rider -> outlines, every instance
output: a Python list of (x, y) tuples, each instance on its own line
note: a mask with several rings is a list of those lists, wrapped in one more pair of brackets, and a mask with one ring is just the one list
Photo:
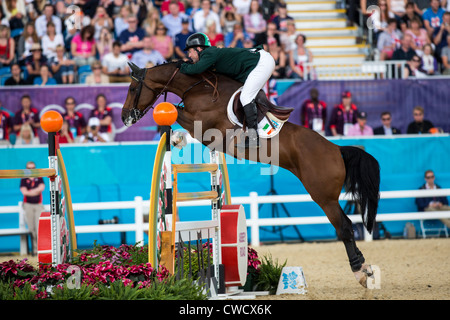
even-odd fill
[(184, 50), (188, 51), (188, 55), (195, 64), (182, 63), (185, 61), (179, 61), (180, 72), (187, 74), (198, 74), (210, 69), (222, 74), (226, 75), (239, 82), (244, 83), (240, 97), (240, 102), (242, 103), (246, 119), (246, 123), (250, 134), (244, 145), (247, 148), (255, 148), (259, 147), (259, 137), (257, 131), (257, 110), (255, 99), (258, 93), (264, 86), (271, 76), (275, 67), (275, 62), (271, 54), (262, 49), (262, 45), (252, 49), (234, 48), (219, 48), (211, 45), (209, 38), (204, 33), (195, 33), (186, 39), (186, 46)]

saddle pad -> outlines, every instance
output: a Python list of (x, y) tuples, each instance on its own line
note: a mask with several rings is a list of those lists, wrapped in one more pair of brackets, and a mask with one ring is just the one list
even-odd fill
[[(267, 116), (263, 118), (258, 124), (258, 133), (260, 138), (264, 138), (266, 139), (271, 138), (277, 135), (280, 131), (284, 123), (284, 122), (277, 119), (268, 111)], [(228, 118), (230, 122), (242, 128), (243, 124), (239, 121), (233, 110), (233, 104), (235, 97), (242, 89), (242, 86), (232, 95), (229, 101), (227, 108), (227, 112)], [(269, 122), (268, 117), (273, 125), (273, 127)]]

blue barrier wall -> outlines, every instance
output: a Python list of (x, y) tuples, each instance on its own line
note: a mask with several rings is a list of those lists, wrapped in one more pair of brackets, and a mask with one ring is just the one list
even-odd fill
[[(149, 199), (150, 187), (156, 143), (138, 144), (125, 143), (114, 145), (63, 145), (61, 149), (64, 157), (74, 203), (91, 202), (133, 200), (135, 196), (142, 196), (145, 201)], [(361, 145), (381, 163), (381, 191), (418, 189), (424, 182), (423, 174), (426, 169), (434, 169), (437, 178), (435, 182), (446, 188), (450, 188), (450, 136), (426, 136), (421, 137), (374, 138), (368, 139), (330, 139), (338, 145)], [(232, 196), (248, 196), (249, 192), (255, 191), (262, 196), (270, 190), (269, 166), (234, 159), (227, 156)], [(5, 169), (24, 168), (27, 161), (34, 160), (38, 168), (48, 167), (47, 150), (46, 145), (33, 148), (12, 148), (0, 149), (0, 168)], [(110, 219), (117, 215), (122, 223), (134, 222), (134, 214), (132, 209), (124, 210), (75, 212), (75, 224), (80, 225), (97, 224), (99, 219)], [(279, 170), (274, 176), (275, 189), (278, 194), (303, 194), (307, 192), (299, 181), (289, 172), (280, 168), (274, 168)], [(0, 206), (16, 205), (22, 198), (19, 188), (19, 179), (1, 180), (0, 181)], [(300, 226), (299, 229), (305, 240), (332, 239), (336, 237), (333, 227), (329, 225)], [(180, 191), (195, 190), (209, 190), (210, 179), (207, 173), (196, 175), (185, 174), (180, 180)], [(102, 234), (78, 234), (79, 247), (90, 247), (95, 239), (102, 244), (119, 245), (120, 241), (120, 233), (106, 233)], [(413, 199), (380, 200), (379, 213), (409, 212), (416, 210)], [(288, 212), (292, 217), (324, 215), (316, 203), (304, 203), (285, 204)], [(199, 154), (209, 154), (200, 144), (193, 147), (174, 151), (173, 158), (175, 163), (191, 161), (199, 162)], [(190, 220), (210, 220), (210, 209), (205, 208), (180, 208), (180, 219), (185, 221)], [(19, 236), (1, 236), (0, 241), (0, 252), (19, 251)], [(0, 219), (1, 228), (17, 228), (17, 214), (1, 214)], [(393, 236), (401, 236), (405, 221), (384, 223)], [(280, 241), (280, 234), (271, 232), (271, 228), (261, 229), (261, 241)], [(293, 227), (283, 228), (284, 239), (295, 239), (297, 235)], [(272, 205), (265, 204), (259, 212), (262, 218), (272, 216)], [(49, 204), (48, 179), (45, 180), (44, 204)], [(127, 233), (127, 242), (134, 243), (134, 233)], [(287, 216), (279, 206), (279, 216)], [(246, 206), (247, 218), (250, 208)]]

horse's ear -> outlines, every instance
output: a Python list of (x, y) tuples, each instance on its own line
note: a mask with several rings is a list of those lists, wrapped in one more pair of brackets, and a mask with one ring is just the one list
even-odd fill
[(135, 73), (139, 73), (140, 69), (138, 66), (131, 62), (128, 62), (128, 64), (130, 67), (132, 71), (133, 72)]

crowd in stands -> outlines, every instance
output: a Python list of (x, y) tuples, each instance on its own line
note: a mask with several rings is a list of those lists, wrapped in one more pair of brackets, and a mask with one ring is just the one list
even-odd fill
[[(294, 19), (287, 15), (286, 4), (281, 2), (263, 1), (271, 4), (263, 6), (260, 0), (162, 0), (47, 0), (1, 0), (0, 15), (0, 68), (9, 72), (12, 76), (2, 80), (2, 85), (18, 85), (27, 84), (44, 85), (82, 83), (98, 84), (129, 81), (129, 70), (127, 62), (131, 61), (140, 67), (150, 67), (173, 59), (186, 58), (184, 47), (187, 37), (195, 32), (202, 32), (208, 35), (213, 45), (220, 47), (252, 47), (261, 44), (273, 53), (277, 62), (277, 71), (274, 78), (302, 78), (302, 72), (297, 68), (302, 61), (313, 61), (310, 52), (300, 48), (291, 54), (297, 46)], [(299, 46), (303, 47), (304, 37), (299, 42)]]
[[(251, 47), (262, 44), (275, 58), (277, 65), (273, 78), (304, 79), (304, 63), (313, 61), (313, 53), (305, 47), (306, 36), (296, 31), (295, 20), (288, 14), (285, 2), (277, 0), (55, 0), (0, 0), (0, 69), (8, 70), (12, 76), (2, 81), (2, 85), (27, 84), (45, 85), (58, 84), (84, 83), (100, 61), (102, 67), (100, 73), (90, 79), (90, 83), (120, 82), (128, 81), (129, 70), (126, 62), (131, 60), (140, 67), (152, 66), (172, 59), (185, 58), (184, 45), (188, 36), (194, 32), (202, 32), (208, 35), (213, 45), (221, 47)], [(380, 9), (367, 13), (370, 2), (363, 0), (358, 4), (367, 19), (371, 14), (375, 38), (374, 45), (378, 51), (380, 60), (406, 60), (405, 76), (415, 76), (441, 74), (450, 74), (450, 50), (449, 46), (450, 22), (449, 1), (430, 0), (428, 7), (419, 8), (416, 2), (380, 0), (374, 2)], [(12, 71), (17, 65), (21, 71), (21, 77)], [(420, 59), (420, 65), (416, 64), (414, 59)], [(350, 25), (353, 15), (348, 14)]]
[(422, 77), (439, 74), (450, 75), (450, 5), (450, 1), (430, 0), (427, 7), (421, 8), (413, 1), (378, 0), (377, 4), (380, 10), (374, 11), (372, 18), (376, 50), (380, 60), (407, 60), (403, 73), (403, 78), (414, 77)]

